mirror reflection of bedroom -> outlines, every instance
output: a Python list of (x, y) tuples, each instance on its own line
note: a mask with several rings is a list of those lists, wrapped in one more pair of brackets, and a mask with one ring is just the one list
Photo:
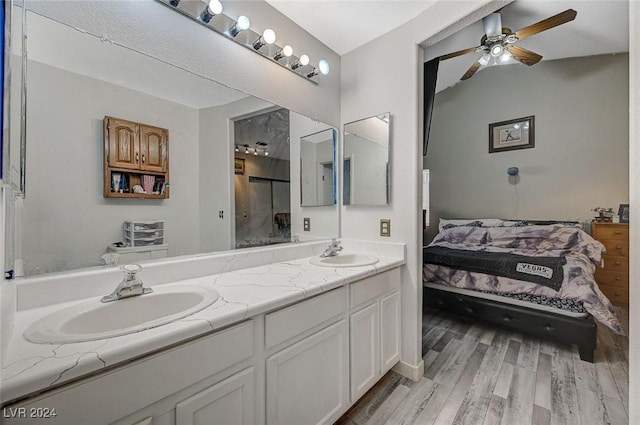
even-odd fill
[[(480, 411), (487, 413), (483, 423), (628, 423), (629, 205), (629, 115), (628, 2), (545, 2), (517, 1), (426, 48), (424, 62), (438, 65), (424, 168), (429, 170), (428, 226), (424, 228), (424, 284), (423, 351), (426, 378), (455, 388), (464, 381), (485, 395), (478, 400), (483, 409), (454, 408), (450, 423), (465, 423)], [(460, 375), (444, 376), (452, 363), (468, 365)], [(425, 86), (435, 83), (425, 75)], [(453, 402), (450, 397), (441, 411)]]

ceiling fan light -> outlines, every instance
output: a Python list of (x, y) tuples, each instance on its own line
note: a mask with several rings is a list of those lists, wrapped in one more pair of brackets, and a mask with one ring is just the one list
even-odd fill
[(501, 56), (504, 50), (503, 46), (500, 44), (495, 44), (491, 46), (490, 51), (490, 55), (495, 58)]
[(489, 63), (491, 55), (485, 53), (478, 61), (478, 64), (479, 62), (481, 66), (487, 66)]
[(508, 61), (511, 57), (511, 55), (507, 52), (505, 51), (500, 57), (501, 62), (504, 63)]

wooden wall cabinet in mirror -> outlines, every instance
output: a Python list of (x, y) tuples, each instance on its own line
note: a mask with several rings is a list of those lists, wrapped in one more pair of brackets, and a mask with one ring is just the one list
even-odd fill
[(104, 116), (104, 197), (163, 199), (169, 198), (168, 177), (168, 130), (131, 121)]

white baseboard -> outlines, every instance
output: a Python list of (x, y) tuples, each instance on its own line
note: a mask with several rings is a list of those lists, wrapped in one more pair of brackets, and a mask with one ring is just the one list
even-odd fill
[(424, 374), (424, 360), (421, 359), (419, 365), (414, 365), (401, 361), (400, 361), (391, 369), (395, 372), (405, 377), (414, 381), (418, 381)]

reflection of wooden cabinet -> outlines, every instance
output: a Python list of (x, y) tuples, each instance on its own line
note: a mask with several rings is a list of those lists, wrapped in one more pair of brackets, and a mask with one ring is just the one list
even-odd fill
[(604, 262), (604, 268), (597, 268), (595, 275), (599, 288), (613, 304), (628, 305), (629, 299), (629, 225), (625, 223), (608, 223), (592, 222), (592, 236), (606, 246), (607, 253), (603, 256)]
[[(104, 139), (105, 151), (104, 174), (104, 197), (130, 197), (163, 199), (169, 197), (168, 186), (168, 130), (112, 117), (104, 117)], [(148, 180), (152, 180), (154, 184), (146, 186), (148, 193), (134, 193), (133, 187), (137, 185), (144, 187), (144, 175)], [(114, 175), (119, 176), (122, 183), (120, 187), (114, 187)]]

